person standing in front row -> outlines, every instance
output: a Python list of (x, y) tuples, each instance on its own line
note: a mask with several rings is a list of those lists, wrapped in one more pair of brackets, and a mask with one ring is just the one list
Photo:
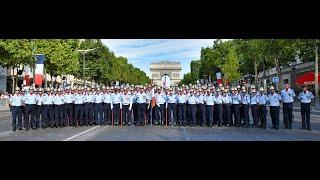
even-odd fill
[(253, 90), (252, 88), (252, 93), (250, 99), (250, 106), (253, 119), (253, 123), (254, 122), (252, 126), (255, 128), (258, 128), (259, 127), (258, 114), (258, 98), (257, 93), (255, 87)]
[(296, 96), (294, 92), (295, 91), (290, 88), (288, 83), (285, 84), (285, 89), (281, 91), (281, 96), (283, 100), (283, 117), (284, 121), (285, 129), (291, 129), (292, 127), (292, 118), (293, 114), (292, 113), (293, 109), (293, 105), (294, 99), (292, 99)]
[(279, 128), (279, 115), (280, 105), (280, 101), (282, 101), (282, 99), (280, 95), (276, 93), (275, 94), (275, 90), (273, 86), (270, 87), (271, 92), (268, 96), (270, 107), (270, 114), (272, 121), (272, 129), (278, 130)]
[(122, 112), (122, 117), (123, 125), (127, 125), (130, 126), (132, 121), (131, 118), (131, 112), (132, 106), (131, 95), (128, 94), (128, 89), (124, 89), (124, 94), (121, 95)]
[[(25, 117), (24, 122), (25, 130), (28, 131), (30, 127), (30, 123), (32, 129), (36, 129), (35, 124), (35, 108), (37, 96), (33, 93), (33, 89), (34, 88), (30, 87), (30, 92), (25, 94), (23, 98), (23, 101), (25, 105)], [(29, 123), (29, 117), (31, 117), (31, 121)]]
[(258, 114), (259, 114), (258, 118), (260, 122), (260, 127), (264, 129), (266, 129), (267, 119), (267, 112), (266, 105), (269, 101), (268, 97), (263, 93), (264, 89), (262, 86), (260, 89), (260, 92), (258, 96)]
[(302, 126), (301, 130), (307, 130), (311, 131), (310, 118), (310, 104), (312, 100), (312, 99), (314, 99), (313, 93), (307, 90), (307, 86), (304, 85), (303, 87), (303, 91), (299, 93), (298, 99), (300, 100), (301, 104), (301, 110), (302, 122)]
[(19, 87), (16, 87), (15, 92), (12, 96), (10, 96), (9, 100), (9, 104), (11, 109), (12, 115), (12, 123), (13, 131), (16, 131), (17, 127), (16, 121), (18, 120), (18, 126), (19, 130), (22, 130), (22, 108), (21, 110), (22, 104), (22, 100), (23, 96), (21, 95), (19, 91), (20, 91)]

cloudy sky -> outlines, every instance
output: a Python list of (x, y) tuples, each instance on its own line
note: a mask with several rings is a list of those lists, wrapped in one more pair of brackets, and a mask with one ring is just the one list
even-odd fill
[(183, 77), (183, 74), (190, 72), (190, 64), (191, 60), (198, 59), (200, 58), (200, 52), (202, 47), (212, 46), (214, 39), (102, 39), (102, 42), (107, 45), (110, 50), (114, 52), (116, 56), (120, 56), (127, 57), (129, 63), (130, 63), (146, 72), (146, 74), (150, 76), (149, 65), (153, 62), (165, 60), (168, 61), (176, 61), (181, 62), (182, 68), (182, 73), (181, 77)]

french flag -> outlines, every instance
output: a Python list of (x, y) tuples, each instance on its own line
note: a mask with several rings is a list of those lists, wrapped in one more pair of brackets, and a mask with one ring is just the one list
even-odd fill
[(40, 86), (42, 85), (43, 77), (44, 76), (43, 73), (45, 59), (45, 55), (43, 54), (37, 54), (36, 57), (36, 61), (35, 76), (35, 85), (39, 85)]
[(30, 67), (29, 66), (25, 66), (24, 69), (24, 85), (29, 86), (30, 84)]

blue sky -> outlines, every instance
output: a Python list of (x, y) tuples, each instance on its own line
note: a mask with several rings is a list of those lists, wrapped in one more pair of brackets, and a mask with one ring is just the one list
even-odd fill
[(102, 39), (102, 41), (110, 50), (114, 52), (116, 56), (122, 56), (127, 58), (128, 62), (146, 72), (147, 75), (150, 76), (149, 66), (151, 62), (155, 62), (164, 60), (169, 61), (176, 61), (181, 62), (182, 70), (181, 77), (183, 77), (183, 74), (190, 72), (190, 64), (191, 60), (198, 59), (200, 58), (200, 52), (202, 47), (212, 46), (214, 39)]

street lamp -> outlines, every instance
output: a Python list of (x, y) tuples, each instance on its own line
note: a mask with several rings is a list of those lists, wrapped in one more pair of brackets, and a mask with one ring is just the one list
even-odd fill
[(86, 70), (85, 65), (85, 54), (86, 54), (91, 51), (95, 50), (97, 48), (95, 48), (91, 49), (79, 50), (76, 51), (82, 53), (83, 59), (83, 82), (84, 80), (83, 84), (85, 85), (85, 68)]
[(288, 64), (291, 65), (292, 69), (291, 74), (291, 86), (293, 89), (294, 85), (295, 74), (296, 66), (295, 68), (296, 64), (296, 60), (295, 59), (291, 61), (292, 62)]

